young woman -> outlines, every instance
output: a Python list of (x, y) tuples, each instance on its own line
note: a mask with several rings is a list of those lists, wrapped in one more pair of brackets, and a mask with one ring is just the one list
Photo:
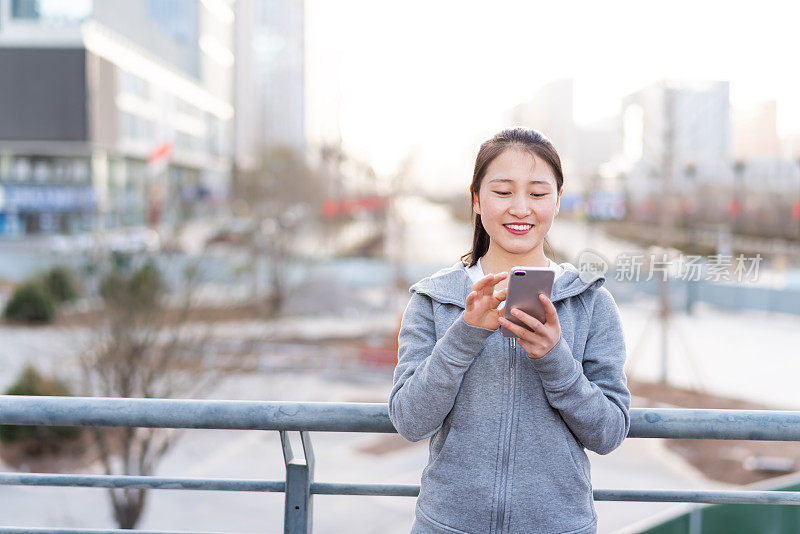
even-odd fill
[[(412, 533), (595, 533), (597, 518), (593, 502), (589, 462), (584, 447), (603, 455), (617, 448), (628, 434), (630, 397), (623, 369), (626, 353), (619, 313), (602, 275), (586, 276), (569, 263), (557, 264), (544, 255), (544, 240), (558, 212), (564, 180), (559, 156), (549, 140), (533, 129), (515, 128), (502, 131), (479, 147), (470, 191), (475, 215), (473, 248), (461, 261), (414, 284), (399, 332), (398, 362), (389, 399), (389, 415), (398, 432), (411, 442), (430, 437), (428, 465), (424, 468)], [(544, 324), (519, 310), (513, 311), (533, 332), (502, 319), (509, 270), (515, 266), (549, 266), (557, 272), (551, 297), (539, 295), (547, 312)], [(498, 327), (509, 328), (517, 338), (503, 338)]]

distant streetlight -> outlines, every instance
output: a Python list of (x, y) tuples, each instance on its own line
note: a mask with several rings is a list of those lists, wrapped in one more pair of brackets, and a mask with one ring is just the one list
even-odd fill
[[(794, 220), (798, 223), (798, 228), (799, 238), (800, 240), (800, 194), (794, 202), (792, 208), (792, 216)], [(800, 157), (798, 157), (797, 161), (798, 169), (800, 171)], [(798, 185), (800, 185), (800, 177), (798, 180)]]
[(742, 161), (736, 161), (734, 165), (734, 191), (729, 206), (729, 214), (732, 219), (732, 225), (733, 235), (737, 234), (740, 228), (740, 215), (742, 211), (742, 205), (741, 196), (743, 184), (743, 179), (745, 168), (745, 163)]
[(694, 201), (693, 197), (695, 192), (694, 181), (696, 174), (696, 166), (692, 163), (688, 163), (684, 169), (684, 174), (686, 178), (686, 181), (691, 183), (691, 185), (688, 184), (682, 195), (681, 208), (682, 221), (684, 229), (688, 229), (689, 225), (689, 217)]

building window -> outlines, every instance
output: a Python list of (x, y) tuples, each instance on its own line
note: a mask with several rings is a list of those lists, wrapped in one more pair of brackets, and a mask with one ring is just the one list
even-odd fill
[(43, 21), (46, 25), (55, 26), (83, 21), (90, 16), (93, 8), (92, 0), (11, 0), (11, 16), (15, 19)]
[(19, 157), (14, 161), (14, 166), (13, 175), (15, 179), (20, 182), (27, 181), (30, 177), (31, 170), (31, 166), (30, 162), (27, 158)]
[(12, 0), (12, 17), (16, 19), (40, 19), (40, 13), (39, 0)]
[(49, 162), (44, 159), (38, 159), (34, 161), (33, 168), (33, 176), (35, 181), (39, 183), (45, 183), (51, 181), (51, 168)]

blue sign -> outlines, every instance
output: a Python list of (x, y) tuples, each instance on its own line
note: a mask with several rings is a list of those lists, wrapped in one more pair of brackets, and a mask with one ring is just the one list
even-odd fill
[(94, 209), (96, 205), (96, 196), (94, 190), (91, 186), (43, 186), (21, 185), (7, 185), (2, 187), (2, 193), (0, 193), (0, 208), (4, 211), (65, 211), (88, 210)]
[(624, 218), (625, 214), (625, 197), (623, 192), (617, 191), (593, 191), (590, 195), (587, 208), (587, 213), (590, 218), (607, 220), (612, 219), (618, 220)]

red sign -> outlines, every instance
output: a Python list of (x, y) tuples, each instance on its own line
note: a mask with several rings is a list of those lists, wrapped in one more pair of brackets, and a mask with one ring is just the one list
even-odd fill
[(741, 203), (736, 199), (732, 199), (729, 203), (728, 208), (728, 212), (731, 217), (738, 217), (742, 210)]
[(795, 220), (800, 220), (800, 201), (794, 201), (792, 205), (792, 218)]
[(328, 218), (339, 216), (350, 216), (357, 212), (372, 212), (379, 211), (386, 208), (388, 198), (380, 196), (367, 196), (369, 197), (347, 198), (337, 199), (329, 198), (325, 200), (322, 207), (323, 215)]

